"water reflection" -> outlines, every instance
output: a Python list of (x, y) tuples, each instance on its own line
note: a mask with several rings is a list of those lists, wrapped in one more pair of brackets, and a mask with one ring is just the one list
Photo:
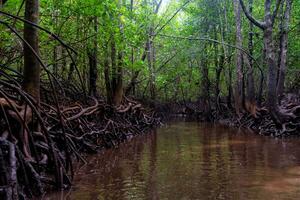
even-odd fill
[(258, 136), (251, 133), (209, 124), (200, 124), (192, 122), (174, 122), (149, 134), (137, 137), (113, 150), (108, 150), (97, 156), (89, 157), (89, 164), (79, 169), (76, 174), (73, 187), (69, 192), (50, 194), (43, 199), (146, 199), (170, 199), (174, 200), (189, 199), (251, 199), (255, 200), (266, 199), (300, 199), (300, 139), (289, 139), (281, 140)]

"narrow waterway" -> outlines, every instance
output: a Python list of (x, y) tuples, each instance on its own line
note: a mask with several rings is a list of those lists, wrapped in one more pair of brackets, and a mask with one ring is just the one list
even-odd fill
[(283, 200), (300, 199), (300, 139), (277, 139), (255, 135), (244, 130), (231, 129), (222, 126), (192, 122), (173, 122), (163, 127), (159, 128), (151, 133), (139, 136), (123, 144), (119, 148), (107, 150), (100, 154), (88, 158), (89, 164), (82, 166), (78, 166), (74, 181), (74, 185), (70, 191), (48, 195), (43, 199), (72, 199), (76, 200), (95, 199), (111, 199), (116, 200), (121, 199), (136, 200), (149, 199), (165, 199), (176, 200), (197, 199), (210, 200), (221, 199), (228, 200), (232, 199), (275, 200)]

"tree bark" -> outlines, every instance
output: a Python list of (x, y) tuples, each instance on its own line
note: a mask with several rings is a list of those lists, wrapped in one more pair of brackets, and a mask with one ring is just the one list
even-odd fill
[[(253, 43), (254, 27), (253, 23), (250, 20), (249, 23), (249, 28), (250, 28), (248, 36), (248, 42), (249, 56), (248, 57), (244, 56), (244, 59), (248, 67), (247, 80), (247, 92), (246, 103), (245, 101), (247, 111), (253, 113), (251, 114), (255, 115), (256, 106), (255, 97), (255, 90), (253, 72), (253, 59), (252, 61), (253, 53)], [(249, 12), (252, 16), (253, 4), (253, 0), (249, 0)]]
[(89, 51), (88, 53), (89, 61), (89, 95), (93, 96), (97, 96), (97, 86), (96, 86), (98, 75), (97, 64), (98, 46), (97, 34), (98, 32), (98, 22), (97, 17), (94, 17), (93, 22), (94, 20), (94, 31), (96, 35), (94, 38), (94, 46), (90, 53)]
[(110, 79), (110, 69), (108, 57), (108, 50), (106, 49), (104, 56), (104, 75), (106, 90), (107, 101), (110, 105), (112, 102), (112, 91), (111, 93), (112, 89)]
[[(263, 91), (264, 87), (263, 89), (264, 83), (264, 75), (262, 71), (260, 78), (257, 97), (256, 99), (258, 107), (259, 105), (260, 107), (262, 103)], [(264, 46), (263, 48), (262, 52), (261, 65), (261, 66), (265, 66), (266, 51)]]
[[(243, 108), (243, 80), (242, 61), (242, 51), (239, 49), (237, 49), (236, 58), (236, 73), (237, 77), (235, 89), (235, 109), (237, 114), (240, 114)], [(234, 0), (234, 8), (236, 27), (236, 46), (240, 48), (242, 48), (242, 41), (241, 22), (241, 8), (239, 2), (238, 4), (238, 0)]]
[[(230, 108), (231, 110), (232, 106), (232, 98), (233, 94), (232, 96), (233, 91), (232, 84), (232, 69), (229, 64), (228, 69), (228, 85), (227, 89), (228, 91), (227, 100), (227, 104), (228, 108)], [(231, 56), (228, 61), (228, 63), (231, 63)]]
[(112, 34), (111, 43), (111, 86), (113, 91), (114, 91), (116, 87), (117, 77), (117, 65), (116, 67), (117, 60), (116, 62), (117, 58), (117, 53), (115, 40), (113, 35)]
[(282, 96), (284, 91), (284, 86), (286, 70), (287, 56), (288, 36), (288, 30), (290, 14), (291, 12), (292, 0), (286, 0), (286, 7), (284, 13), (284, 15), (280, 23), (280, 43), (279, 60), (278, 65), (279, 73), (277, 86), (277, 90), (278, 96)]
[(245, 104), (245, 109), (249, 112), (254, 116), (256, 116), (256, 105), (254, 83), (253, 72), (253, 68), (251, 67), (250, 60), (252, 58), (250, 58), (244, 54), (244, 60), (247, 66), (248, 66), (247, 81), (247, 86), (246, 91), (247, 89), (247, 94)]
[[(38, 103), (40, 100), (40, 64), (38, 60), (29, 47), (24, 43), (24, 79), (23, 86), (24, 90), (33, 96)], [(39, 44), (38, 35), (38, 29), (26, 23), (24, 23), (24, 38), (36, 53), (39, 55), (39, 49), (38, 42)], [(26, 0), (25, 5), (25, 19), (33, 23), (38, 24), (39, 18), (39, 0)]]
[(117, 106), (121, 104), (123, 97), (123, 53), (121, 50), (118, 54), (118, 65), (117, 69), (116, 86), (114, 90), (113, 99), (113, 101), (114, 105)]
[(58, 59), (58, 47), (56, 44), (53, 49), (53, 73), (57, 78), (58, 72), (58, 63), (57, 65)]
[[(155, 63), (155, 54), (154, 45), (152, 39), (152, 37), (149, 37), (147, 44), (148, 45), (147, 50), (148, 48), (147, 55), (148, 64), (149, 76), (149, 80), (150, 98), (153, 100), (155, 100), (155, 71), (154, 67)], [(152, 34), (153, 34), (153, 28), (151, 27), (149, 32)]]
[[(218, 112), (220, 110), (219, 106), (220, 84), (221, 73), (223, 69), (224, 65), (225, 57), (223, 53), (218, 61), (218, 47), (216, 43), (214, 44), (215, 64), (215, 71), (216, 75), (215, 84), (215, 107)], [(215, 27), (214, 39), (217, 40), (217, 30)]]
[(215, 85), (216, 83), (215, 90), (215, 106), (218, 111), (220, 110), (219, 104), (220, 98), (220, 92), (221, 92), (220, 88), (220, 84), (221, 74), (224, 67), (225, 57), (224, 55), (221, 55), (220, 60), (218, 63), (218, 66), (216, 70), (216, 81)]
[[(119, 20), (119, 24), (121, 36), (121, 46), (123, 47), (119, 47), (118, 54), (117, 52), (118, 57), (117, 66), (115, 62), (114, 64), (116, 65), (114, 69), (113, 64), (112, 62), (112, 68), (113, 72), (112, 77), (113, 93), (112, 95), (113, 99), (113, 103), (115, 106), (119, 106), (121, 104), (123, 97), (123, 58), (124, 50), (123, 50), (125, 46), (122, 46), (123, 43), (125, 45), (123, 41), (124, 37), (124, 28), (121, 20)], [(112, 45), (112, 59), (116, 58), (114, 57), (116, 53), (116, 45), (113, 37), (113, 42), (114, 48)], [(121, 6), (124, 4), (123, 0), (119, 0), (119, 6)], [(122, 15), (118, 16), (121, 17), (121, 16)]]
[[(266, 58), (268, 69), (268, 80), (267, 103), (269, 111), (274, 114), (279, 110), (278, 109), (278, 101), (276, 85), (277, 79), (277, 74), (275, 57), (274, 44), (272, 36), (273, 32), (273, 24), (271, 12), (270, 13), (271, 2), (270, 0), (266, 0), (265, 3), (265, 17), (264, 21), (266, 25), (266, 27), (264, 30), (264, 44), (266, 51)], [(275, 117), (277, 115), (276, 114), (273, 116)]]
[(201, 95), (203, 99), (204, 107), (204, 115), (206, 118), (206, 120), (210, 121), (211, 119), (211, 111), (210, 92), (210, 82), (207, 63), (207, 59), (205, 58), (207, 51), (205, 46), (204, 48), (204, 53), (200, 63), (200, 72), (202, 76), (201, 83)]

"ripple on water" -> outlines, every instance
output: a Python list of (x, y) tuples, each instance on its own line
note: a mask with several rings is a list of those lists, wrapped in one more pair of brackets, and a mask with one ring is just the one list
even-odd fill
[[(97, 156), (90, 157), (88, 165), (79, 169), (76, 174), (73, 189), (64, 193), (66, 199), (106, 199), (111, 200), (136, 199), (140, 200), (147, 199), (158, 199), (183, 200), (188, 199), (223, 200), (263, 200), (267, 199), (274, 200), (300, 200), (300, 140), (288, 140), (282, 141), (255, 135), (242, 130), (229, 129), (222, 126), (189, 122), (175, 122), (157, 130), (150, 134), (135, 138), (116, 149), (108, 150)], [(61, 193), (49, 194), (46, 199), (61, 199)]]

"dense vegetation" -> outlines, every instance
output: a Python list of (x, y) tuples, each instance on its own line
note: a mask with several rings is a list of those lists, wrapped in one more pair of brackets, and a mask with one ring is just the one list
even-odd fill
[[(174, 109), (174, 102), (184, 108), (182, 112), (191, 112), (208, 121), (230, 119), (233, 125), (246, 126), (266, 134), (278, 136), (299, 134), (300, 126), (300, 59), (300, 6), (296, 1), (286, 0), (137, 0), (0, 0), (0, 106), (0, 131), (1, 135), (0, 162), (1, 169), (0, 190), (5, 193), (7, 198), (14, 198), (24, 192), (24, 196), (41, 195), (45, 184), (63, 187), (71, 182), (73, 158), (83, 159), (79, 153), (83, 151), (96, 151), (104, 146), (114, 146), (114, 142), (124, 140), (129, 135), (142, 132), (145, 128), (157, 123), (153, 113), (144, 109), (137, 99), (157, 109)], [(36, 182), (35, 186), (23, 188), (31, 179)], [(6, 186), (10, 185), (14, 185), (10, 191)], [(17, 176), (12, 170), (17, 170)]]
[[(268, 71), (267, 64), (265, 60), (263, 42), (264, 36), (262, 31), (247, 19), (238, 5), (239, 15), (235, 15), (233, 1), (148, 1), (89, 1), (41, 1), (39, 25), (55, 34), (76, 51), (73, 56), (84, 88), (88, 88), (89, 93), (108, 96), (109, 101), (113, 93), (110, 89), (118, 90), (116, 85), (121, 84), (127, 94), (133, 94), (139, 97), (149, 97), (163, 101), (191, 99), (195, 100), (207, 92), (200, 89), (205, 85), (200, 82), (207, 78), (207, 89), (212, 90), (210, 96), (214, 96), (216, 91), (223, 96), (228, 95), (229, 83), (233, 86), (237, 75), (235, 71), (237, 61), (236, 53), (246, 55), (251, 59), (242, 61), (242, 72), (238, 78), (246, 82), (250, 70), (248, 64), (251, 65), (256, 94), (260, 88), (261, 68), (264, 78), (263, 86), (267, 83)], [(276, 17), (272, 25), (275, 60), (279, 68), (280, 38), (287, 32), (292, 41), (288, 44), (287, 57), (287, 64), (285, 84), (288, 91), (297, 89), (299, 70), (299, 60), (297, 56), (299, 52), (299, 6), (295, 3), (289, 6), (284, 2), (278, 6)], [(40, 31), (39, 47), (40, 55), (50, 72), (54, 74), (62, 80), (80, 81), (73, 68), (73, 61), (69, 58), (65, 47), (49, 34)], [(16, 35), (2, 25), (1, 43), (2, 63), (22, 71), (23, 67), (22, 54), (22, 47)], [(18, 13), (22, 19), (23, 12), (22, 1), (11, 0), (4, 4), (2, 11), (12, 14)], [(258, 19), (264, 19), (264, 3), (255, 0), (251, 5), (251, 11), (253, 16)], [(22, 33), (23, 22), (2, 14), (3, 21), (11, 23), (19, 33)], [(236, 39), (236, 28), (240, 29), (240, 39)], [(266, 96), (267, 87), (263, 87), (262, 96)], [(270, 1), (273, 11), (276, 5)], [(240, 21), (240, 26), (236, 27), (236, 20)], [(42, 77), (46, 72), (42, 70)], [(235, 4), (240, 5), (237, 0)]]

